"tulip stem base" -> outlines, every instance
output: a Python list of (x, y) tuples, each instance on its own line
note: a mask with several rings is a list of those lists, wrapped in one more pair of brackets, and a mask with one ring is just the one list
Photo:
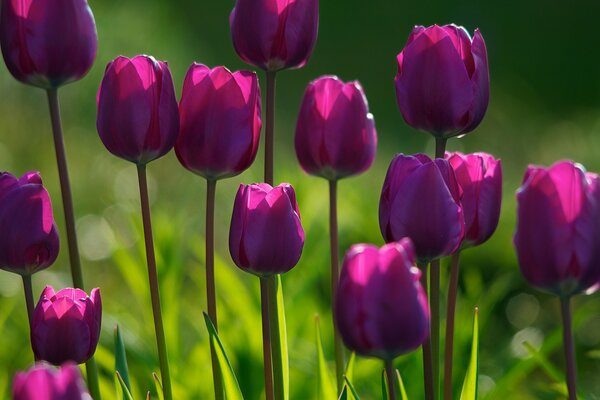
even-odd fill
[(566, 363), (566, 379), (568, 391), (568, 396), (569, 400), (577, 400), (576, 389), (576, 365), (572, 327), (572, 323), (571, 304), (570, 297), (561, 297), (561, 304), (563, 323), (563, 341)]
[(278, 296), (278, 290), (282, 289), (278, 287), (280, 283), (277, 275), (272, 275), (267, 278), (268, 284), (269, 323), (271, 343), (271, 349), (273, 372), (273, 382), (274, 396), (276, 400), (284, 400), (285, 396), (283, 362), (282, 347), (281, 343), (280, 328)]
[(165, 337), (161, 308), (158, 278), (155, 255), (151, 219), (150, 206), (148, 192), (146, 165), (137, 165), (137, 166), (144, 234), (151, 297), (152, 307), (161, 374), (164, 397), (167, 400), (172, 400), (172, 391)]
[(34, 302), (32, 284), (32, 280), (31, 275), (24, 275), (22, 276), (25, 298), (29, 322), (30, 330), (33, 319), (34, 311), (35, 305), (34, 307)]
[(389, 400), (396, 400), (397, 397), (396, 394), (395, 376), (394, 372), (393, 361), (391, 360), (385, 360), (384, 363), (386, 378), (387, 378), (388, 396)]
[(447, 311), (445, 345), (444, 372), (444, 400), (452, 400), (453, 396), (452, 385), (453, 363), (453, 348), (454, 338), (455, 316), (457, 296), (460, 258), (460, 251), (452, 255), (451, 268), (451, 274), (450, 278)]
[(274, 393), (273, 388), (273, 374), (272, 367), (271, 344), (271, 339), (269, 317), (269, 285), (268, 278), (261, 276), (260, 281), (261, 304), (262, 318), (263, 352), (264, 368), (265, 394), (267, 400), (273, 400)]
[[(422, 346), (424, 377), (424, 382), (425, 400), (434, 400), (434, 386), (432, 361), (431, 338), (430, 334)], [(428, 291), (428, 264), (424, 263), (420, 268), (422, 272), (421, 281), (422, 286), (427, 295)]]
[(445, 152), (446, 148), (447, 140), (446, 138), (436, 138), (435, 141), (436, 148), (435, 151), (435, 158), (444, 158), (445, 156)]
[(440, 293), (440, 259), (434, 260), (430, 263), (430, 298), (431, 320), (431, 329), (430, 333), (431, 341), (432, 365), (434, 392), (434, 397), (439, 398), (440, 368)]
[(266, 71), (267, 90), (266, 97), (266, 116), (265, 139), (265, 151), (264, 176), (265, 182), (273, 187), (274, 181), (274, 123), (276, 76), (276, 71)]

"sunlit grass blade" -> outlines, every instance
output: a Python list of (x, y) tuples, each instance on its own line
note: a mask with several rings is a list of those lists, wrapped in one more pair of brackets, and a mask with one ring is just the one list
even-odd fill
[(388, 400), (388, 384), (385, 370), (382, 370), (381, 380), (382, 400)]
[[(120, 373), (118, 371), (114, 374), (116, 374), (116, 378), (122, 390), (122, 391), (122, 395), (125, 400), (133, 400), (133, 397), (125, 383)], [(118, 391), (118, 393), (121, 393), (121, 391)]]
[(358, 394), (350, 380), (348, 376), (346, 376), (344, 377), (345, 381), (345, 386), (348, 387), (350, 394), (356, 400), (360, 400), (360, 398)]
[(348, 389), (347, 385), (343, 385), (343, 387), (339, 397), (338, 400), (348, 400)]
[[(563, 396), (567, 397), (567, 388), (564, 379), (563, 375), (558, 368), (554, 366), (550, 360), (542, 353), (539, 351), (532, 345), (529, 342), (525, 341), (523, 345), (532, 357), (551, 379), (555, 381), (554, 383), (558, 392)], [(586, 398), (580, 394), (579, 395), (580, 398)]]
[(220, 371), (222, 378), (225, 395), (226, 400), (243, 400), (243, 396), (236, 377), (230, 362), (225, 352), (223, 345), (209, 316), (205, 313), (203, 313), (206, 325), (213, 345), (216, 351)]
[(318, 399), (327, 400), (336, 398), (336, 391), (334, 383), (329, 371), (327, 363), (322, 346), (320, 327), (320, 319), (316, 315), (315, 319), (317, 352), (318, 364)]
[(478, 318), (479, 312), (477, 306), (474, 311), (473, 333), (471, 355), (467, 371), (463, 385), (460, 398), (462, 400), (477, 400), (478, 378), (478, 360), (479, 338)]
[(151, 400), (151, 394), (149, 390), (147, 393), (146, 400)]
[(400, 373), (398, 369), (396, 369), (397, 384), (398, 384), (400, 396), (401, 400), (408, 400), (408, 398), (406, 390)]
[(152, 374), (159, 400), (164, 400), (164, 392), (162, 383), (159, 376), (154, 371)]
[[(131, 392), (131, 387), (129, 378), (129, 374), (127, 362), (125, 346), (121, 335), (120, 330), (117, 324), (114, 331), (115, 353), (115, 371), (119, 373), (125, 385), (129, 392)], [(125, 393), (122, 395), (125, 396)]]
[[(346, 365), (345, 373), (343, 378), (347, 381), (353, 381), (354, 367), (356, 356), (355, 352), (352, 352)], [(348, 395), (347, 396), (349, 400), (356, 400), (355, 396), (353, 395), (353, 391), (349, 391)]]
[(281, 275), (277, 275), (277, 297), (279, 328), (279, 334), (281, 350), (280, 353), (282, 358), (281, 363), (283, 371), (284, 383), (283, 381), (284, 389), (284, 400), (289, 400), (289, 359), (288, 348), (287, 333), (284, 302), (282, 286)]

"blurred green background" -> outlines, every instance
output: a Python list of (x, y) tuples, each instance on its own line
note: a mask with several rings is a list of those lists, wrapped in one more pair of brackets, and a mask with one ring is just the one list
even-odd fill
[[(553, 378), (549, 366), (563, 370), (558, 300), (530, 289), (519, 274), (511, 241), (515, 223), (514, 194), (527, 163), (549, 164), (564, 157), (577, 160), (593, 171), (600, 171), (600, 79), (597, 19), (600, 3), (594, 0), (580, 0), (569, 5), (557, 2), (508, 0), (504, 2), (456, 1), (407, 2), (392, 0), (321, 0), (319, 38), (312, 58), (304, 69), (279, 74), (276, 129), (276, 181), (289, 181), (296, 187), (307, 238), (304, 254), (298, 266), (284, 277), (290, 351), (292, 399), (317, 399), (315, 327), (314, 316), (319, 313), (327, 358), (333, 360), (329, 303), (329, 258), (327, 234), (327, 186), (324, 180), (306, 176), (296, 163), (292, 142), (296, 116), (305, 85), (322, 74), (335, 74), (346, 80), (361, 80), (377, 123), (380, 141), (377, 161), (366, 174), (340, 183), (340, 235), (342, 252), (355, 242), (382, 243), (377, 218), (379, 194), (386, 168), (394, 153), (433, 152), (431, 137), (407, 127), (397, 109), (393, 81), (396, 70), (395, 55), (401, 50), (413, 25), (456, 22), (471, 31), (480, 27), (488, 47), (491, 78), (491, 102), (486, 118), (477, 130), (463, 139), (449, 141), (449, 150), (487, 151), (503, 159), (505, 176), (503, 213), (498, 231), (488, 243), (464, 253), (458, 304), (455, 374), (455, 388), (458, 393), (468, 360), (473, 306), (480, 306), (481, 343), (479, 391), (482, 399), (561, 399), (562, 383)], [(170, 63), (178, 94), (188, 65), (194, 61), (237, 69), (248, 68), (234, 53), (227, 23), (233, 0), (90, 0), (97, 21), (100, 44), (96, 65), (85, 79), (60, 90), (67, 146), (86, 286), (101, 286), (104, 308), (101, 342), (98, 352), (104, 398), (114, 398), (113, 328), (119, 322), (125, 338), (136, 397), (153, 388), (151, 372), (158, 371), (139, 214), (139, 200), (134, 166), (107, 153), (95, 131), (95, 95), (106, 63), (118, 55), (151, 54)], [(166, 332), (177, 399), (212, 399), (212, 386), (207, 335), (201, 315), (205, 305), (203, 247), (205, 182), (182, 168), (172, 153), (148, 166)], [(228, 255), (227, 238), (233, 198), (239, 182), (261, 181), (262, 152), (250, 171), (218, 184), (217, 225), (217, 285), (221, 335), (247, 399), (261, 399), (263, 385), (258, 280), (237, 270)], [(64, 241), (64, 223), (45, 95), (42, 91), (15, 82), (2, 63), (0, 73), (0, 168), (19, 175), (28, 170), (40, 170), (54, 201), (55, 215)], [(21, 282), (16, 275), (0, 272), (0, 397), (8, 397), (12, 375), (32, 362)], [(595, 296), (576, 298), (575, 321), (580, 391), (585, 399), (600, 399), (600, 300)], [(380, 399), (380, 365), (372, 360), (358, 360), (354, 382), (363, 399)], [(396, 360), (411, 399), (423, 398), (420, 351)], [(66, 244), (55, 266), (34, 277), (34, 292), (40, 293), (44, 285), (70, 286)], [(528, 340), (540, 353), (533, 358), (521, 344)]]

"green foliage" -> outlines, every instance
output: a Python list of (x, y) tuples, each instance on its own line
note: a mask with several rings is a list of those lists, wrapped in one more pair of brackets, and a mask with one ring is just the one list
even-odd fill
[(400, 399), (403, 400), (408, 400), (408, 398), (406, 390), (400, 373), (399, 370), (396, 370), (397, 382), (400, 394)]
[(463, 400), (477, 400), (478, 392), (478, 373), (479, 341), (479, 334), (478, 317), (479, 313), (478, 308), (475, 308), (474, 314), (471, 355), (466, 375), (462, 387), (460, 399)]
[(133, 400), (133, 397), (128, 387), (118, 370), (115, 374), (116, 378), (116, 380), (121, 388), (122, 389), (117, 391), (117, 397), (120, 399), (129, 400)]
[[(127, 392), (131, 393), (131, 386), (129, 380), (129, 374), (126, 355), (126, 351), (124, 343), (121, 335), (120, 330), (117, 324), (114, 331), (115, 351), (115, 371), (119, 373), (118, 377), (120, 377), (126, 387)], [(123, 389), (123, 396), (127, 395)]]
[(316, 346), (317, 350), (318, 373), (317, 384), (318, 382), (317, 398), (323, 400), (332, 399), (336, 398), (335, 384), (325, 357), (322, 344), (320, 326), (320, 320), (317, 315), (315, 318)]

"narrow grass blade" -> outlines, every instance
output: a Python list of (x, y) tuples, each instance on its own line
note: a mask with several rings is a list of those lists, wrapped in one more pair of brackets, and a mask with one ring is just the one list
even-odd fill
[(283, 369), (284, 383), (284, 400), (289, 400), (289, 359), (288, 350), (287, 333), (284, 302), (282, 286), (281, 275), (277, 275), (277, 301), (278, 309), (279, 331), (280, 342), (281, 348), (280, 352), (282, 360), (281, 363)]
[(476, 306), (474, 313), (473, 332), (471, 356), (461, 393), (460, 400), (477, 400), (478, 378), (478, 356), (479, 340), (478, 317), (479, 311)]
[[(131, 392), (131, 388), (128, 369), (125, 346), (120, 332), (119, 325), (116, 325), (114, 332), (115, 354), (115, 371), (119, 373), (125, 385), (129, 392)], [(125, 393), (122, 394), (125, 396)]]
[(318, 398), (322, 400), (327, 400), (337, 398), (336, 393), (335, 386), (329, 371), (322, 346), (320, 327), (320, 321), (318, 316), (315, 317), (316, 334), (316, 338), (318, 365)]
[(348, 389), (347, 385), (344, 385), (341, 392), (340, 396), (339, 396), (338, 400), (348, 400)]
[(118, 381), (123, 393), (123, 398), (126, 400), (133, 400), (133, 397), (126, 385), (122, 377), (118, 371), (116, 373), (117, 382)]
[(164, 392), (162, 383), (159, 376), (154, 372), (152, 374), (155, 385), (156, 390), (159, 398), (159, 400), (164, 400)]
[(345, 386), (347, 386), (351, 395), (353, 396), (355, 400), (360, 400), (360, 398), (358, 394), (353, 385), (348, 377), (349, 376), (345, 376)]
[[(349, 382), (353, 380), (354, 366), (356, 357), (355, 352), (352, 352), (346, 366), (344, 377), (345, 380)], [(352, 390), (350, 390), (347, 395), (348, 399), (349, 400), (357, 400), (357, 399), (354, 395)]]
[(381, 380), (382, 396), (382, 400), (387, 400), (389, 399), (388, 394), (388, 384), (385, 370), (382, 371)]
[(396, 369), (397, 382), (399, 389), (400, 396), (401, 400), (408, 400), (408, 398), (406, 390), (400, 373), (399, 370)]

